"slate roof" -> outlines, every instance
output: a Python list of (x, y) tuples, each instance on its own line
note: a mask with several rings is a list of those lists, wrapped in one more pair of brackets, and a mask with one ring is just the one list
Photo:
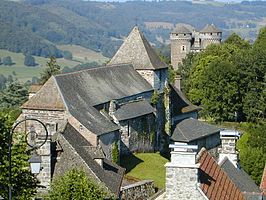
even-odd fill
[[(250, 177), (243, 169), (236, 168), (230, 161), (226, 156), (223, 161), (219, 164), (220, 166), (224, 171), (230, 178), (234, 183), (242, 192), (253, 193), (253, 195), (251, 196), (260, 197), (261, 195), (261, 191), (260, 189)], [(245, 197), (248, 199), (250, 198)]]
[(196, 120), (198, 119), (189, 118), (183, 120), (177, 124), (171, 137), (171, 140), (175, 141), (184, 142), (189, 142), (193, 141), (197, 139), (203, 138), (210, 135), (217, 133), (220, 131), (216, 126), (210, 125), (206, 123)]
[(131, 119), (141, 116), (149, 114), (154, 112), (156, 110), (146, 101), (145, 100), (141, 101), (128, 103), (124, 105), (123, 105), (118, 109), (116, 110), (114, 114), (116, 118), (120, 121), (124, 120)]
[(76, 108), (77, 104), (87, 107), (88, 105), (93, 106), (108, 102), (115, 99), (119, 99), (146, 92), (154, 90), (149, 83), (144, 79), (142, 77), (139, 73), (135, 71), (132, 65), (121, 64), (113, 66), (95, 68), (72, 73), (59, 75), (55, 76), (56, 81), (65, 100), (68, 107)]
[(141, 32), (137, 26), (135, 26), (124, 42), (116, 53), (111, 60), (110, 59), (109, 65), (125, 63), (132, 63), (134, 68), (138, 70), (154, 70), (168, 68), (168, 67), (165, 63), (161, 61), (159, 57), (149, 43), (145, 37)]
[(97, 135), (99, 135), (117, 130), (120, 128), (108, 118), (100, 114), (101, 113), (92, 106), (94, 106), (102, 104), (114, 99), (122, 99), (122, 98), (138, 94), (148, 92), (153, 90), (149, 83), (138, 74), (131, 65), (119, 65), (113, 66), (97, 68), (66, 74), (54, 76), (68, 110), (71, 114), (74, 117), (83, 125)]
[(89, 167), (93, 172), (106, 186), (110, 191), (118, 196), (119, 194), (122, 181), (124, 175), (125, 169), (117, 165), (106, 159), (103, 159), (103, 168), (99, 166), (99, 164), (94, 161), (91, 155), (87, 150), (86, 152), (86, 148), (91, 145), (75, 128), (68, 123), (65, 128), (62, 135), (70, 144)]
[(28, 93), (35, 93), (40, 90), (43, 85), (35, 84), (30, 86), (28, 91), (30, 92)]
[(222, 31), (217, 28), (214, 24), (209, 25), (208, 23), (200, 32), (203, 33), (221, 33)]
[(198, 155), (197, 159), (200, 164), (199, 171), (199, 179), (201, 184), (200, 187), (209, 200), (245, 200), (245, 198), (241, 191), (217, 163), (214, 159), (208, 152), (205, 148), (202, 148)]
[(188, 33), (188, 34), (192, 33), (188, 28), (183, 25), (179, 25), (181, 24), (177, 25), (176, 26), (172, 32), (173, 33), (180, 34), (178, 33), (184, 34)]
[(178, 109), (181, 109), (181, 113), (188, 113), (197, 111), (201, 110), (201, 107), (194, 105), (187, 99), (183, 92), (178, 89), (175, 85), (171, 84), (170, 85), (173, 90), (171, 91), (174, 92), (178, 95), (178, 96), (182, 102), (177, 102), (178, 105), (176, 106), (181, 107)]
[(38, 92), (20, 107), (23, 109), (32, 109), (51, 110), (65, 110), (65, 107), (64, 102), (63, 102), (57, 87), (55, 83), (54, 77), (51, 77), (38, 91)]

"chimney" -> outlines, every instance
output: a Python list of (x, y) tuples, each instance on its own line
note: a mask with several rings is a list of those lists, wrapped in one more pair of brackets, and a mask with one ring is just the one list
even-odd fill
[(117, 109), (117, 105), (115, 100), (111, 100), (109, 104), (109, 114), (108, 112), (109, 115), (113, 120), (117, 125), (119, 123), (115, 116), (114, 115), (114, 114)]
[(230, 160), (235, 167), (237, 167), (238, 159), (238, 153), (236, 150), (236, 143), (240, 135), (240, 134), (238, 131), (234, 130), (221, 130), (220, 133), (221, 144), (221, 148), (219, 150), (219, 163), (226, 157)]
[(180, 75), (176, 75), (175, 78), (174, 86), (181, 91), (181, 80), (182, 80)]
[(201, 194), (198, 188), (198, 172), (199, 164), (196, 164), (196, 150), (198, 149), (197, 145), (188, 145), (184, 143), (175, 142), (175, 144), (171, 144), (168, 146), (174, 150), (171, 153), (171, 162), (166, 163), (165, 168), (166, 166), (166, 176), (165, 195), (165, 199), (168, 200), (179, 199), (177, 200), (197, 199), (201, 197)]

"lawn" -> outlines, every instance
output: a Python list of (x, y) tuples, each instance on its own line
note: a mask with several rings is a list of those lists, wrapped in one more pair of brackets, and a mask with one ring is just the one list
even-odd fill
[(169, 161), (158, 153), (137, 153), (135, 154), (130, 156), (122, 157), (121, 160), (121, 166), (125, 168), (126, 168), (126, 176), (132, 177), (143, 180), (146, 179), (154, 180), (156, 188), (157, 186), (159, 189), (165, 187), (165, 169), (164, 164)]

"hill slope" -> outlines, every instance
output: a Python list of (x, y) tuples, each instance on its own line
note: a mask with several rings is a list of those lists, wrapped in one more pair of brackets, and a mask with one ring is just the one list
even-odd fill
[(153, 2), (133, 1), (121, 3), (122, 2), (99, 2), (75, 0), (26, 0), (17, 2), (1, 0), (0, 9), (0, 24), (5, 30), (0, 35), (0, 48), (37, 55), (45, 56), (54, 55), (60, 58), (60, 50), (56, 48), (56, 45), (67, 44), (79, 45), (97, 51), (101, 51), (104, 56), (111, 57), (123, 41), (122, 40), (136, 23), (140, 26), (147, 38), (154, 44), (158, 46), (169, 41), (169, 34), (173, 26), (178, 23), (188, 23), (198, 29), (202, 28), (207, 24), (213, 23), (223, 30), (224, 37), (227, 37), (232, 31), (240, 33), (247, 39), (255, 39), (259, 28), (266, 25), (266, 2), (244, 2), (236, 4), (225, 4), (214, 2), (210, 4), (206, 3), (198, 3), (183, 1), (167, 1)]

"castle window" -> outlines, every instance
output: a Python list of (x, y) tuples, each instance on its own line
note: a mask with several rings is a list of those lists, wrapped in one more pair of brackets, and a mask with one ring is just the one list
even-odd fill
[(183, 35), (186, 36), (186, 34)]
[(178, 34), (175, 35), (178, 36)]
[(212, 35), (212, 33), (209, 34)]
[(181, 46), (181, 51), (184, 52), (186, 52), (186, 46), (184, 45)]

